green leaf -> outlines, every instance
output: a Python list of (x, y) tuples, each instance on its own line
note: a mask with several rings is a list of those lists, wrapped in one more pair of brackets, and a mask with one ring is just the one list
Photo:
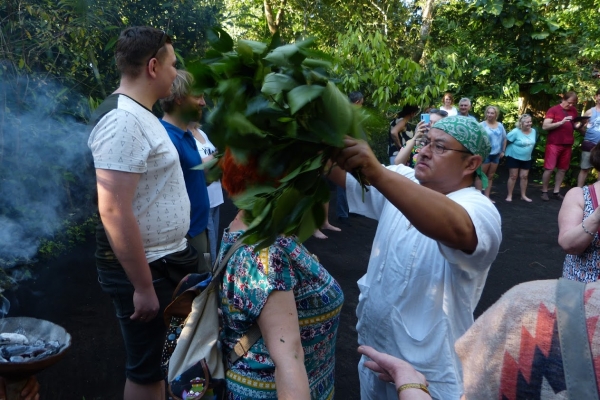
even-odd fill
[(254, 54), (261, 55), (267, 50), (267, 46), (265, 43), (254, 41), (242, 39), (238, 40), (238, 47), (241, 45), (245, 46), (251, 49)]
[(302, 65), (311, 68), (317, 68), (330, 69), (332, 64), (328, 61), (316, 59), (312, 59), (306, 58), (302, 63)]
[[(264, 200), (265, 205), (260, 214), (256, 217), (252, 219), (252, 220), (248, 226), (248, 231), (249, 231), (255, 228), (260, 225), (270, 212), (272, 205), (273, 204), (265, 201)], [(257, 202), (263, 202), (264, 199), (257, 199)]]
[(275, 207), (273, 211), (272, 218), (272, 222), (274, 227), (278, 230), (282, 231), (286, 228), (284, 222), (290, 215), (298, 201), (298, 198), (301, 198), (301, 193), (293, 187), (291, 186), (286, 189), (283, 192), (276, 201)]
[(299, 65), (303, 62), (306, 57), (300, 52), (298, 46), (295, 44), (290, 44), (275, 48), (273, 51), (272, 51), (263, 59), (278, 66), (284, 66)]
[(249, 121), (244, 115), (238, 112), (235, 112), (228, 117), (227, 123), (229, 128), (235, 131), (240, 134), (245, 135), (252, 134), (256, 135), (260, 137), (266, 137), (266, 134)]
[(298, 111), (308, 103), (321, 96), (325, 88), (319, 85), (303, 85), (295, 88), (288, 93), (287, 96), (288, 103), (290, 107), (290, 111), (292, 115)]
[(273, 187), (269, 186), (254, 186), (249, 188), (245, 192), (241, 193), (233, 198), (233, 203), (239, 208), (243, 210), (251, 210), (255, 203), (257, 198), (262, 198), (266, 197), (277, 190)]
[(311, 159), (309, 159), (302, 164), (290, 173), (285, 176), (279, 180), (282, 183), (286, 183), (297, 176), (301, 173), (314, 170), (319, 168), (322, 164), (322, 155), (318, 154)]
[(514, 26), (516, 21), (514, 17), (510, 16), (512, 17), (504, 18), (502, 18), (502, 24), (505, 28), (509, 29), (513, 27)]
[(560, 24), (551, 20), (546, 20), (546, 23), (550, 31), (553, 32), (560, 28)]
[(538, 40), (542, 40), (548, 37), (549, 36), (549, 32), (544, 31), (542, 32), (535, 32), (531, 34), (532, 39)]
[(270, 73), (265, 77), (261, 92), (266, 95), (274, 95), (281, 92), (285, 91), (289, 91), (298, 86), (298, 83), (291, 77), (285, 74), (279, 73)]
[(213, 167), (217, 164), (219, 160), (215, 158), (207, 162), (204, 162), (196, 166), (191, 168), (193, 170), (207, 170)]
[(213, 49), (223, 53), (229, 52), (233, 50), (233, 41), (231, 37), (222, 29), (218, 27), (213, 27), (207, 31), (206, 36)]
[(350, 130), (352, 122), (352, 107), (346, 95), (342, 94), (336, 86), (332, 82), (328, 82), (323, 93), (322, 98), (323, 102), (326, 106), (322, 108), (323, 118), (331, 127), (333, 135), (329, 135), (323, 139), (325, 143), (338, 147), (342, 147), (344, 136), (350, 134)]
[(502, 0), (491, 0), (493, 1), (486, 2), (486, 11), (487, 11), (492, 14), (498, 16), (500, 15), (503, 9), (504, 1)]
[(118, 37), (112, 37), (107, 43), (104, 49), (105, 52), (113, 48), (116, 43), (118, 39)]
[[(313, 216), (313, 212), (309, 209), (309, 210), (305, 211), (301, 218), (301, 221), (298, 230), (298, 238), (301, 243), (311, 237), (318, 227)], [(320, 203), (318, 206), (323, 207)]]
[(543, 83), (535, 83), (531, 88), (530, 90), (530, 94), (536, 94), (540, 92), (545, 91), (548, 89), (548, 85)]

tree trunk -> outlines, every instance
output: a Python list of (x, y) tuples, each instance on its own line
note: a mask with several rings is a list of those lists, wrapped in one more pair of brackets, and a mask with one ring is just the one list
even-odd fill
[(269, 0), (264, 0), (264, 4), (265, 14), (269, 30), (273, 34), (277, 33), (280, 29), (283, 21), (283, 15), (285, 6), (287, 0), (281, 0), (280, 8), (275, 17), (274, 18), (274, 13), (270, 3), (269, 5)]
[(555, 97), (545, 92), (540, 92), (533, 94), (529, 93), (533, 83), (521, 83), (519, 86), (519, 116), (526, 113), (531, 115), (533, 119), (540, 122), (544, 119), (546, 111), (553, 105), (551, 99)]
[(427, 40), (430, 33), (433, 20), (433, 13), (435, 6), (435, 0), (424, 0), (425, 2), (422, 12), (422, 24), (421, 28), (419, 41), (417, 45), (417, 49), (413, 55), (413, 61), (420, 63), (424, 63), (424, 51)]

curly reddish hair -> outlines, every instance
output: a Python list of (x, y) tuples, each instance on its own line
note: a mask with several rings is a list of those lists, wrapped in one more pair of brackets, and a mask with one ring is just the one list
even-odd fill
[(245, 191), (249, 185), (268, 182), (271, 178), (267, 175), (259, 173), (258, 157), (254, 156), (251, 156), (246, 164), (239, 164), (236, 160), (228, 147), (225, 151), (224, 156), (219, 160), (219, 165), (223, 173), (221, 181), (223, 188), (227, 191), (230, 196), (235, 196)]

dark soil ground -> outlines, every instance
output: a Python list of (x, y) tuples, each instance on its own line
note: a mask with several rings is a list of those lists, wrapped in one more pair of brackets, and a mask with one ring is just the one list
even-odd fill
[[(12, 305), (9, 316), (28, 316), (46, 319), (63, 326), (72, 336), (72, 347), (66, 357), (56, 365), (39, 374), (43, 399), (82, 400), (121, 399), (124, 380), (124, 352), (121, 336), (109, 298), (102, 293), (98, 284), (94, 263), (94, 244), (91, 238), (87, 242), (73, 249), (58, 260), (38, 268), (36, 279), (23, 283), (17, 293), (11, 296)], [(560, 206), (560, 201), (541, 202), (539, 185), (529, 183), (529, 196), (535, 200), (531, 204), (519, 200), (519, 189), (515, 189), (513, 203), (506, 203), (506, 171), (501, 167), (492, 194), (502, 218), (503, 241), (499, 254), (490, 271), (484, 292), (475, 314), (479, 315), (511, 287), (522, 282), (541, 279), (551, 279), (560, 277), (564, 255), (557, 243), (557, 216)], [(359, 398), (357, 368), (355, 313), (358, 297), (357, 280), (365, 273), (377, 222), (358, 216), (351, 216), (349, 225), (340, 225), (342, 232), (324, 231), (330, 239), (322, 240), (311, 238), (306, 243), (307, 248), (317, 255), (323, 264), (341, 284), (346, 300), (343, 310), (337, 345), (336, 398), (350, 400)], [(221, 210), (222, 228), (232, 220), (235, 210), (229, 202)], [(337, 224), (335, 213), (335, 191), (333, 191), (330, 212), (330, 223)]]

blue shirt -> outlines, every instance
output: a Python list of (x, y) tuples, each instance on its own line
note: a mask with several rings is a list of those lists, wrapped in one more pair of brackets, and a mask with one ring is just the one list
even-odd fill
[(180, 162), (191, 207), (190, 218), (190, 227), (188, 233), (192, 238), (203, 232), (207, 226), (210, 207), (205, 176), (203, 170), (194, 170), (190, 168), (203, 164), (194, 138), (190, 131), (184, 131), (177, 127), (161, 119), (161, 122), (165, 128), (179, 155)]
[(596, 144), (600, 141), (600, 114), (594, 107), (592, 110), (592, 114), (587, 126), (587, 130), (584, 139), (593, 143)]
[(532, 128), (530, 134), (525, 134), (518, 128), (514, 128), (507, 136), (508, 144), (506, 149), (505, 156), (509, 156), (518, 160), (527, 161), (531, 160), (531, 155), (536, 142), (536, 130)]
[(488, 134), (491, 144), (491, 148), (490, 155), (496, 155), (502, 152), (504, 144), (504, 140), (506, 139), (506, 132), (503, 126), (499, 121), (497, 124), (497, 128), (493, 129), (485, 122), (487, 121), (482, 121), (480, 124)]

